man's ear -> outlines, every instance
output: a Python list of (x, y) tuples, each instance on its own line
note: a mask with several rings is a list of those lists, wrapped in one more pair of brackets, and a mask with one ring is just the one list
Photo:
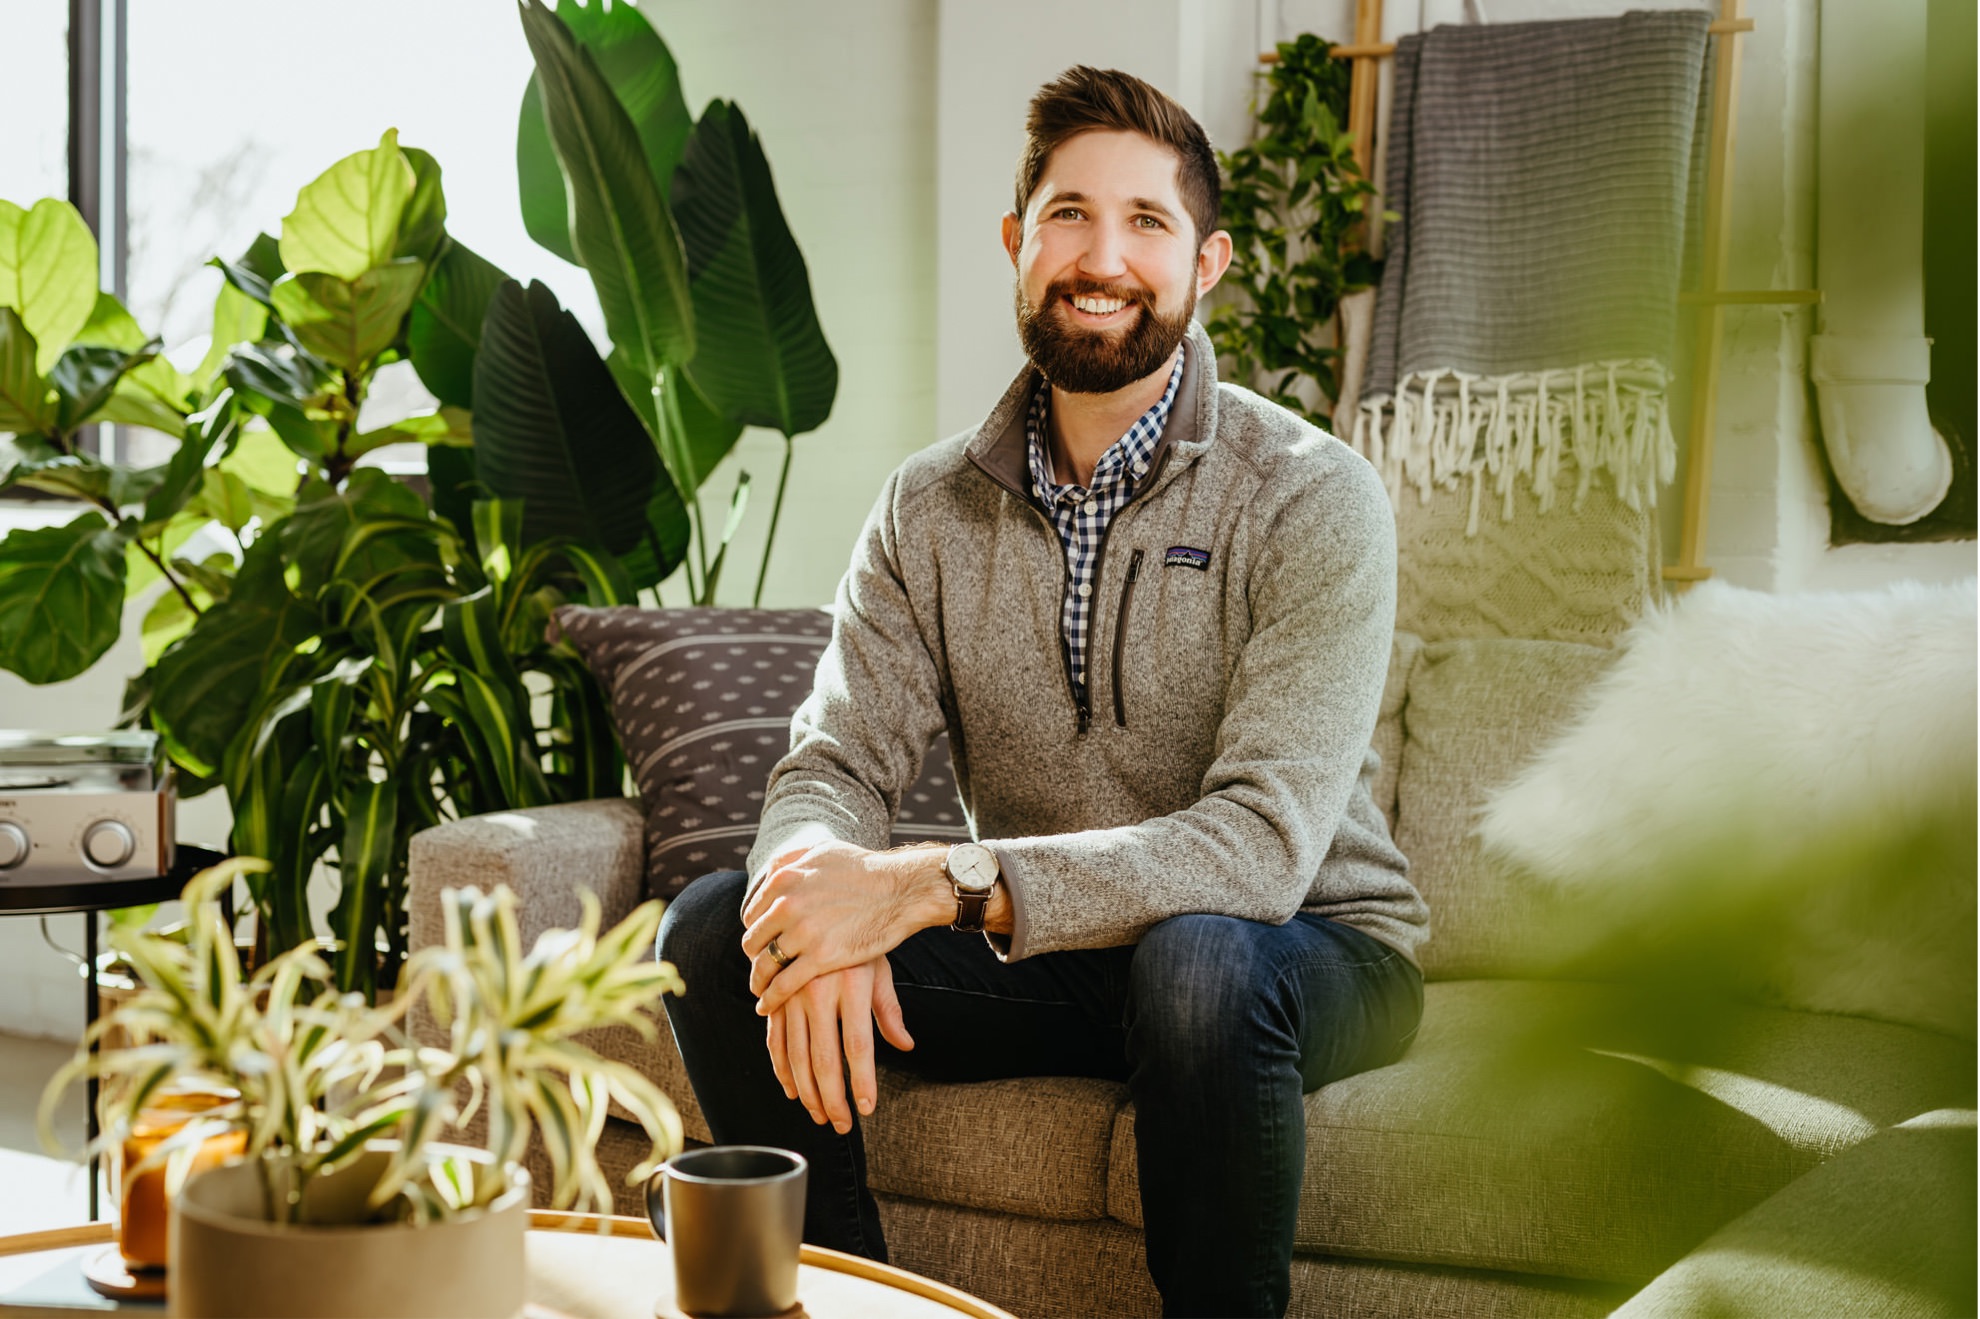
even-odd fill
[(1016, 212), (1006, 212), (1002, 218), (1001, 225), (1002, 243), (1013, 265), (1017, 264), (1023, 236), (1022, 219)]
[(1231, 263), (1233, 256), (1233, 240), (1227, 231), (1219, 230), (1212, 233), (1201, 245), (1196, 263), (1197, 293), (1200, 298), (1215, 287)]

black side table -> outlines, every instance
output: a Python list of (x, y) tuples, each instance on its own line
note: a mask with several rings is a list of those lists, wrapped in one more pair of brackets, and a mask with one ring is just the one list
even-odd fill
[[(174, 866), (169, 873), (149, 877), (44, 883), (0, 880), (0, 916), (94, 913), (176, 899), (193, 875), (225, 859), (221, 853), (181, 844), (176, 847)], [(85, 922), (85, 991), (86, 1025), (94, 1025), (100, 1009), (97, 969), (98, 945), (97, 922), (93, 917)], [(87, 1136), (93, 1144), (100, 1132), (97, 1107), (99, 1082), (93, 1076), (87, 1083)], [(99, 1181), (100, 1155), (93, 1154), (90, 1161), (89, 1215), (91, 1222), (99, 1218)]]

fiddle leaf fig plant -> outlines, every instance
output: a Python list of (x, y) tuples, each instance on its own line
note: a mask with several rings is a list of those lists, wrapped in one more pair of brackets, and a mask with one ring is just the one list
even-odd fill
[(1340, 389), (1336, 371), (1343, 353), (1337, 310), (1343, 297), (1374, 285), (1380, 268), (1359, 243), (1361, 225), (1375, 190), (1353, 160), (1353, 135), (1345, 129), (1351, 75), (1347, 62), (1330, 57), (1331, 44), (1310, 33), (1279, 45), (1262, 101), (1254, 105), (1258, 134), (1251, 144), (1218, 158), (1225, 174), (1221, 223), (1233, 238), (1233, 262), (1220, 288), (1222, 299), (1206, 327), (1232, 379), (1252, 383), (1269, 398), (1323, 426), (1331, 425), (1331, 409)]
[[(184, 891), (188, 922), (183, 940), (121, 926), (108, 936), (141, 981), (137, 994), (90, 1026), (71, 1061), (50, 1080), (39, 1110), (41, 1140), (60, 1154), (53, 1118), (66, 1087), (92, 1076), (102, 1080), (102, 1135), (81, 1157), (120, 1145), (150, 1100), (168, 1086), (191, 1086), (225, 1098), (160, 1145), (151, 1158), (186, 1169), (201, 1141), (226, 1130), (243, 1132), (243, 1152), (261, 1175), (270, 1222), (302, 1222), (305, 1187), (363, 1154), (374, 1141), (394, 1141), (394, 1154), (368, 1198), (374, 1221), (431, 1221), (486, 1206), (507, 1192), (534, 1123), (551, 1154), (553, 1206), (610, 1212), (613, 1192), (587, 1136), (616, 1101), (645, 1129), (652, 1152), (631, 1174), (631, 1184), (643, 1180), (681, 1145), (681, 1121), (665, 1095), (638, 1071), (599, 1055), (577, 1038), (587, 1031), (624, 1025), (650, 1036), (660, 997), (683, 988), (673, 967), (650, 956), (661, 904), (649, 901), (602, 933), (599, 903), (586, 892), (580, 929), (547, 931), (525, 952), (510, 890), (443, 892), (444, 939), (410, 959), (391, 1004), (377, 1008), (336, 988), (330, 968), (313, 947), (292, 948), (245, 975), (219, 901), (237, 880), (267, 871), (267, 862), (241, 857), (195, 875)], [(414, 1007), (425, 1007), (448, 1034), (447, 1048), (416, 1048), (400, 1025)], [(485, 1108), (488, 1159), (462, 1156), (466, 1125)], [(99, 1053), (90, 1047), (115, 1031), (141, 1043)]]

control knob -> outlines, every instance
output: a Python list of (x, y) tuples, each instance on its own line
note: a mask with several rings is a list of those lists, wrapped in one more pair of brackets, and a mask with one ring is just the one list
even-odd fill
[(83, 837), (82, 846), (85, 857), (93, 866), (107, 870), (120, 866), (130, 859), (136, 849), (136, 841), (130, 829), (118, 820), (99, 820), (88, 827)]
[(30, 850), (30, 840), (24, 828), (14, 822), (0, 822), (0, 871), (11, 869), (23, 864), (28, 858)]

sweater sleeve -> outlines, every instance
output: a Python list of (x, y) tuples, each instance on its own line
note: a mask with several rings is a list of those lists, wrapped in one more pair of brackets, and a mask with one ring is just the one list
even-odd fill
[(771, 859), (786, 849), (835, 839), (874, 849), (887, 848), (901, 795), (914, 780), (927, 747), (943, 726), (937, 669), (902, 580), (896, 519), (902, 473), (890, 476), (865, 524), (851, 564), (836, 593), (832, 638), (819, 663), (812, 691), (793, 717), (791, 749), (770, 773), (758, 835), (748, 860), (752, 892)]
[(1288, 921), (1308, 897), (1349, 802), (1377, 721), (1397, 603), (1394, 519), (1378, 477), (1364, 461), (1343, 454), (1254, 531), (1245, 592), (1252, 628), (1232, 673), (1213, 758), (1204, 776), (1199, 799), (1185, 809), (1133, 825), (1056, 835), (994, 840), (1017, 915), (1013, 937), (997, 949), (1008, 961), (1052, 950), (1133, 944), (1161, 920), (1187, 913), (1220, 914), (1273, 923)]

